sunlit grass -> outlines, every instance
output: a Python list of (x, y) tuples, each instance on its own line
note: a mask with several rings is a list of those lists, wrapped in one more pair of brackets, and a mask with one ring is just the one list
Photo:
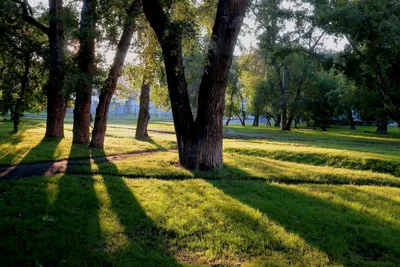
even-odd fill
[[(67, 169), (67, 174), (48, 177), (33, 177), (15, 181), (1, 181), (0, 186), (0, 266), (57, 266), (234, 266), (239, 263), (243, 266), (400, 266), (400, 207), (400, 179), (397, 175), (400, 152), (397, 132), (382, 137), (372, 133), (373, 128), (362, 128), (354, 132), (343, 128), (332, 128), (328, 133), (300, 129), (287, 134), (274, 128), (267, 129), (235, 126), (233, 131), (262, 133), (266, 138), (228, 138), (224, 140), (224, 168), (212, 172), (188, 171), (179, 166), (177, 153), (169, 150), (176, 148), (176, 135), (159, 132), (149, 132), (151, 137), (143, 140), (135, 140), (134, 131), (128, 122), (108, 128), (104, 150), (90, 150), (87, 146), (71, 145), (72, 125), (67, 123), (64, 140), (43, 139), (45, 125), (41, 122), (25, 120), (19, 134), (11, 135), (11, 123), (0, 122), (0, 164), (12, 164), (69, 158), (117, 154), (150, 150), (157, 151), (109, 161), (95, 159)], [(171, 122), (152, 123), (156, 130), (163, 131), (172, 127)]]
[[(89, 149), (87, 145), (72, 145), (72, 125), (66, 125), (65, 138), (61, 139), (51, 138), (43, 138), (45, 133), (44, 123), (35, 124), (34, 127), (24, 128), (16, 135), (11, 134), (11, 124), (7, 123), (0, 123), (2, 127), (0, 130), (1, 143), (0, 141), (0, 165), (14, 165), (20, 163), (27, 163), (43, 161), (57, 160), (69, 158), (73, 158), (86, 157), (90, 152), (93, 156), (121, 154), (135, 152), (158, 149), (158, 147), (147, 140), (136, 140), (134, 137), (134, 132), (130, 131), (131, 136), (121, 136), (118, 128), (115, 134), (111, 127), (106, 136), (104, 150), (96, 149)], [(164, 138), (161, 141), (167, 149), (171, 146), (169, 141)]]
[[(368, 186), (298, 185), (269, 184), (262, 181), (232, 181), (222, 180), (209, 182), (199, 179), (184, 181), (163, 181), (155, 179), (126, 179), (104, 176), (83, 176), (60, 175), (46, 178), (34, 178), (13, 182), (0, 182), (0, 229), (2, 233), (0, 244), (0, 264), (5, 265), (76, 265), (127, 265), (134, 264), (152, 266), (205, 265), (223, 265), (234, 266), (238, 261), (244, 266), (279, 266), (374, 265), (395, 266), (400, 256), (400, 245), (397, 238), (400, 231), (398, 201), (400, 197), (400, 189)], [(54, 201), (48, 201), (47, 195), (55, 196)]]

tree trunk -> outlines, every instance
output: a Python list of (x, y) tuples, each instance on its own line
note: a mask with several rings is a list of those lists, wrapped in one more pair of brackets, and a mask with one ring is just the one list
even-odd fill
[(243, 108), (242, 106), (242, 118), (243, 118), (242, 122), (242, 126), (245, 126), (246, 124), (246, 120), (245, 122), (246, 118), (246, 113)]
[(244, 121), (243, 121), (241, 116), (238, 114), (236, 115), (239, 120), (241, 125), (244, 126), (245, 126), (245, 125)]
[[(288, 130), (287, 121), (287, 110), (286, 95), (287, 75), (287, 69), (285, 64), (284, 62), (283, 70), (281, 88), (281, 122), (280, 129), (283, 130)], [(290, 131), (290, 127), (289, 125), (289, 129)]]
[(217, 12), (212, 34), (212, 40), (208, 54), (208, 64), (205, 68), (200, 87), (199, 94), (199, 104), (198, 115), (196, 120), (198, 137), (200, 142), (199, 147), (198, 165), (202, 169), (210, 169), (223, 167), (222, 147), (222, 120), (225, 101), (225, 92), (228, 79), (228, 74), (232, 61), (233, 52), (236, 45), (238, 36), (245, 14), (248, 1), (238, 0), (235, 1), (221, 0), (218, 3)]
[(291, 131), (291, 126), (293, 122), (294, 118), (292, 115), (290, 115), (287, 121), (286, 126), (284, 130), (289, 131)]
[(274, 125), (276, 127), (280, 127), (281, 125), (281, 114), (277, 114)]
[(122, 68), (129, 48), (133, 33), (136, 27), (135, 21), (139, 15), (141, 10), (141, 0), (134, 0), (127, 11), (127, 15), (122, 34), (118, 44), (116, 54), (113, 63), (99, 97), (99, 102), (97, 107), (95, 120), (90, 147), (95, 148), (104, 148), (104, 142), (107, 125), (108, 112), (111, 100), (116, 88), (118, 80), (122, 72)]
[(180, 163), (186, 168), (192, 169), (198, 167), (202, 169), (210, 169), (222, 167), (222, 126), (224, 106), (224, 100), (229, 68), (231, 64), (233, 52), (244, 16), (248, 1), (231, 0), (233, 1), (222, 0), (218, 2), (217, 12), (212, 34), (212, 40), (208, 54), (208, 58), (200, 85), (196, 121), (193, 120), (187, 90), (187, 85), (184, 74), (182, 59), (181, 37), (177, 31), (169, 28), (177, 26), (170, 20), (159, 0), (145, 0), (143, 4), (145, 14), (157, 36), (162, 48), (167, 75), (168, 85), (177, 139)]
[(377, 122), (377, 132), (380, 134), (388, 134), (388, 123), (387, 116), (383, 116), (379, 118)]
[(143, 82), (141, 90), (140, 99), (140, 106), (137, 124), (136, 131), (136, 136), (137, 138), (141, 138), (148, 137), (147, 127), (150, 117), (149, 109), (150, 95), (150, 83), (144, 79)]
[(84, 0), (81, 13), (80, 32), (80, 45), (78, 57), (78, 65), (80, 73), (84, 76), (82, 80), (81, 78), (76, 86), (76, 96), (74, 110), (73, 133), (73, 143), (88, 144), (90, 140), (89, 136), (90, 132), (90, 113), (93, 79), (93, 74), (95, 66), (95, 38), (96, 16), (96, 6), (97, 0)]
[(63, 11), (63, 0), (49, 0), (49, 30), (48, 34), (50, 51), (50, 66), (48, 83), (46, 86), (47, 106), (46, 137), (51, 137), (64, 138), (64, 119), (67, 108), (66, 100), (62, 93), (62, 91), (64, 76), (63, 63), (65, 51), (64, 42), (64, 31), (62, 15)]
[(350, 108), (348, 111), (348, 116), (351, 128), (352, 129), (356, 129), (355, 124), (355, 122), (352, 114), (352, 110)]
[(259, 125), (260, 114), (259, 116), (258, 114), (254, 116), (253, 125), (254, 127), (258, 127)]
[(225, 125), (228, 126), (231, 119), (230, 115), (227, 120)]

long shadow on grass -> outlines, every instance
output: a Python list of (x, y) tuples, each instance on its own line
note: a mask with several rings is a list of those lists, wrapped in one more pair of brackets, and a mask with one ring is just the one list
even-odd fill
[[(40, 176), (45, 174), (47, 170), (51, 168), (54, 162), (50, 162), (53, 158), (56, 150), (62, 139), (58, 138), (43, 138), (40, 143), (31, 149), (24, 157), (21, 161), (19, 165), (16, 165), (14, 169), (9, 172), (4, 173), (0, 172), (0, 177), (6, 176), (15, 177), (23, 177), (26, 172), (28, 167), (22, 164), (24, 163), (34, 161), (36, 157), (40, 156), (45, 158), (49, 160), (48, 162), (44, 162), (33, 165), (29, 167), (29, 171), (31, 176), (36, 175)], [(13, 155), (12, 155), (14, 159), (18, 155)]]
[[(153, 221), (148, 217), (133, 193), (126, 184), (121, 177), (110, 177), (104, 176), (103, 178), (107, 191), (111, 201), (112, 210), (117, 214), (119, 221), (125, 228), (125, 232), (129, 239), (129, 244), (116, 251), (111, 260), (121, 266), (180, 266), (170, 254), (163, 241), (163, 235), (161, 229), (154, 225)], [(106, 171), (110, 171), (113, 173), (118, 173), (118, 169), (111, 161), (106, 164), (98, 164), (99, 172), (102, 173), (103, 167), (107, 167)]]
[(48, 203), (46, 189), (47, 191), (47, 182), (43, 179), (36, 177), (37, 178), (19, 181), (10, 181), (0, 183), (0, 231), (1, 235), (0, 240), (0, 266), (36, 266), (40, 257), (46, 257), (47, 251), (43, 246), (46, 241), (46, 237), (43, 231), (47, 222), (42, 221)]
[[(385, 221), (377, 217), (359, 212), (341, 203), (336, 203), (331, 199), (323, 199), (316, 194), (312, 196), (313, 189), (310, 194), (300, 192), (296, 186), (283, 186), (253, 181), (209, 181), (212, 185), (220, 189), (225, 193), (241, 202), (261, 211), (269, 218), (284, 227), (289, 231), (297, 234), (313, 246), (323, 251), (335, 262), (349, 266), (362, 266), (374, 264), (380, 264), (394, 266), (400, 264), (400, 245), (398, 241), (400, 234), (400, 225)], [(314, 190), (318, 192), (318, 185), (313, 185)], [(299, 186), (300, 189), (308, 186)]]
[(225, 152), (248, 156), (252, 156), (265, 158), (269, 158), (277, 160), (307, 164), (317, 166), (327, 166), (339, 168), (348, 168), (354, 170), (371, 170), (376, 172), (392, 174), (396, 176), (400, 176), (400, 161), (394, 161), (375, 159), (367, 158), (369, 159), (352, 158), (348, 156), (338, 155), (331, 155), (319, 153), (305, 152), (298, 152), (283, 150), (269, 150), (257, 149), (235, 148), (227, 148), (223, 150)]
[[(81, 176), (59, 175), (49, 178), (50, 181), (54, 181), (53, 188), (54, 199), (48, 209), (48, 213), (44, 218), (45, 229), (42, 230), (45, 234), (44, 246), (43, 248), (45, 252), (40, 258), (40, 263), (44, 266), (57, 266), (61, 264), (72, 266), (96, 266), (107, 265), (106, 255), (104, 255), (104, 241), (99, 223), (99, 204), (94, 187), (94, 180), (92, 176)], [(73, 144), (71, 148), (69, 155), (73, 155), (79, 150), (82, 152), (80, 145)], [(84, 153), (87, 158), (82, 164), (90, 165), (90, 151), (88, 147)], [(67, 165), (67, 169), (72, 166)]]
[[(0, 188), (4, 188), (11, 184), (13, 189), (11, 193), (6, 194), (9, 199), (15, 201), (3, 207), (0, 203), (0, 213), (8, 220), (0, 221), (0, 228), (2, 235), (0, 243), (0, 251), (6, 253), (0, 257), (0, 266), (57, 266), (61, 265), (74, 266), (102, 266), (107, 265), (107, 258), (104, 252), (103, 245), (104, 244), (98, 218), (99, 205), (94, 188), (94, 182), (92, 176), (77, 176), (57, 175), (45, 178), (39, 177), (13, 182), (0, 183)], [(72, 146), (71, 155), (75, 146)], [(89, 157), (89, 150), (86, 151)]]

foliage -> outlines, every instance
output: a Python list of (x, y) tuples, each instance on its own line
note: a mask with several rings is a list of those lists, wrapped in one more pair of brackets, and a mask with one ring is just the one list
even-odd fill
[(42, 88), (46, 81), (46, 72), (42, 70), (46, 68), (46, 57), (45, 52), (47, 48), (45, 40), (41, 34), (35, 29), (31, 29), (21, 18), (19, 10), (14, 4), (4, 1), (0, 3), (0, 30), (2, 34), (0, 38), (0, 88), (1, 94), (0, 103), (0, 114), (4, 116), (10, 113), (12, 118), (19, 124), (19, 119), (25, 111), (37, 112), (43, 110), (44, 106), (44, 93)]
[(349, 43), (347, 50), (343, 53), (342, 58), (345, 62), (342, 65), (346, 75), (356, 80), (360, 85), (375, 90), (380, 94), (384, 101), (385, 109), (390, 113), (392, 118), (396, 120), (400, 120), (400, 97), (398, 73), (400, 69), (400, 48), (399, 43), (400, 29), (398, 21), (400, 14), (400, 7), (396, 1), (389, 0), (379, 1), (380, 2), (370, 0), (360, 1), (339, 1), (336, 3), (329, 1), (314, 1), (317, 12), (318, 23), (325, 29), (333, 34), (342, 35), (346, 37)]

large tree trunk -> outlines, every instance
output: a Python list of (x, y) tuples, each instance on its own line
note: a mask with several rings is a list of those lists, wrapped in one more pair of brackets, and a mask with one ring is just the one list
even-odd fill
[(76, 96), (74, 110), (73, 135), (73, 143), (89, 144), (90, 138), (89, 140), (90, 129), (90, 113), (93, 79), (93, 74), (95, 66), (95, 37), (96, 15), (96, 6), (97, 0), (84, 0), (81, 13), (80, 32), (80, 45), (78, 57), (78, 67), (83, 77), (76, 86)]
[(196, 119), (198, 139), (200, 143), (199, 147), (198, 164), (201, 169), (208, 169), (219, 168), (223, 166), (222, 147), (222, 122), (225, 99), (225, 92), (228, 79), (228, 73), (231, 65), (234, 49), (236, 45), (238, 36), (245, 14), (248, 1), (240, 0), (220, 0), (218, 3), (217, 12), (212, 34), (212, 40), (208, 54), (208, 60), (209, 64), (205, 67), (205, 71), (203, 75), (199, 91), (199, 100), (198, 115)]
[(140, 99), (140, 106), (139, 113), (136, 130), (136, 136), (137, 138), (141, 138), (148, 137), (148, 135), (147, 128), (150, 117), (149, 109), (150, 95), (150, 83), (145, 79), (144, 78), (141, 90)]
[(50, 65), (48, 85), (46, 85), (47, 105), (46, 137), (53, 137), (64, 138), (64, 119), (67, 108), (66, 99), (63, 94), (62, 91), (64, 76), (63, 63), (65, 51), (64, 42), (63, 11), (63, 0), (49, 0), (49, 32), (48, 32), (50, 51)]
[(281, 125), (281, 114), (277, 114), (276, 119), (274, 119), (275, 121), (274, 126), (276, 127), (280, 127)]
[(388, 123), (387, 116), (380, 116), (382, 117), (378, 118), (377, 125), (377, 133), (382, 134), (388, 134)]
[(210, 169), (222, 167), (222, 127), (225, 91), (227, 83), (228, 71), (231, 64), (233, 52), (244, 16), (248, 1), (238, 0), (219, 0), (217, 12), (212, 34), (212, 40), (208, 54), (208, 63), (205, 68), (201, 82), (199, 92), (197, 115), (196, 121), (194, 122), (190, 107), (187, 90), (187, 85), (184, 74), (182, 59), (181, 37), (175, 29), (169, 29), (176, 26), (164, 11), (159, 0), (145, 0), (143, 4), (145, 14), (157, 36), (163, 51), (165, 65), (167, 73), (168, 86), (177, 138), (180, 163), (185, 167), (191, 169), (198, 167), (202, 169)]
[(143, 2), (143, 10), (155, 33), (161, 46), (163, 54), (169, 93), (178, 147), (179, 161), (182, 166), (189, 169), (194, 169), (197, 165), (197, 142), (193, 139), (195, 126), (188, 95), (187, 86), (187, 82), (185, 78), (182, 54), (182, 48), (179, 33), (174, 30), (170, 31), (169, 27), (174, 26), (165, 12), (159, 0), (147, 0)]
[(254, 127), (258, 127), (259, 126), (259, 122), (260, 116), (261, 115), (257, 114), (254, 116), (253, 125)]
[(136, 27), (135, 21), (140, 14), (141, 6), (141, 0), (133, 0), (127, 12), (127, 16), (121, 38), (118, 44), (115, 58), (104, 85), (100, 93), (98, 106), (97, 107), (95, 120), (90, 147), (95, 148), (104, 148), (104, 142), (107, 125), (108, 111), (112, 97), (116, 89), (118, 79), (121, 75), (122, 69), (131, 41), (133, 33)]

